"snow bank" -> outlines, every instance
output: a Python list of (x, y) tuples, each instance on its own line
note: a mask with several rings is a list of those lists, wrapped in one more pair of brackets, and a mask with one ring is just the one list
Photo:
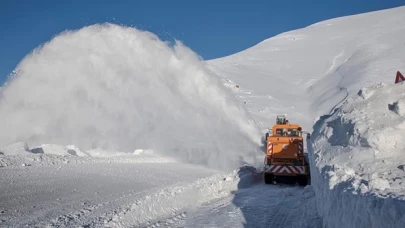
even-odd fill
[(54, 144), (45, 144), (31, 148), (27, 143), (19, 142), (7, 146), (3, 148), (0, 148), (0, 167), (18, 167), (22, 165), (25, 166), (44, 166), (66, 164), (75, 164), (108, 162), (133, 163), (178, 163), (175, 158), (162, 156), (150, 150), (137, 149), (132, 153), (128, 153), (117, 151), (111, 151), (103, 150), (99, 148), (86, 151), (83, 151), (74, 145), (68, 145), (66, 146)]
[(329, 116), (325, 116), (319, 120), (315, 127), (313, 137), (313, 144), (309, 143), (313, 178), (312, 184), (315, 188), (318, 206), (318, 211), (322, 214), (325, 227), (341, 227), (343, 220), (345, 227), (405, 227), (405, 115), (404, 111), (405, 105), (405, 83), (390, 85), (382, 83), (377, 85), (361, 89), (357, 95), (346, 100), (342, 106)]
[(22, 142), (18, 142), (10, 145), (8, 145), (0, 149), (0, 155), (23, 155), (23, 156), (31, 152), (27, 143)]
[[(170, 222), (183, 218), (186, 212), (192, 211), (202, 204), (207, 203), (213, 200), (225, 197), (231, 194), (235, 191), (241, 188), (249, 187), (262, 181), (262, 175), (255, 168), (248, 166), (244, 166), (226, 175), (222, 174), (218, 174), (205, 178), (199, 179), (191, 183), (184, 183), (171, 187), (152, 192), (114, 216), (111, 221), (105, 221), (107, 227), (126, 227), (130, 226), (143, 227), (157, 227), (161, 225), (170, 227)], [(161, 221), (165, 221), (166, 224), (161, 224)]]
[(0, 152), (0, 167), (6, 167), (13, 168), (23, 166), (41, 167), (42, 166), (67, 165), (84, 164), (107, 163), (116, 162), (122, 164), (132, 164), (147, 163), (152, 164), (173, 163), (177, 163), (179, 162), (170, 157), (163, 157), (160, 155), (149, 152), (138, 154), (131, 154), (120, 152), (103, 151), (99, 150), (96, 152), (92, 151), (90, 152), (86, 152), (79, 156), (72, 154), (78, 150), (68, 150), (64, 147), (59, 145), (51, 145), (44, 148), (39, 147), (29, 150), (25, 150), (18, 146), (16, 150), (11, 150), (10, 147), (5, 147), (9, 150), (1, 149)]
[(244, 162), (255, 163), (256, 149), (260, 141), (259, 131), (245, 110), (219, 81), (214, 74), (206, 69), (203, 61), (193, 52), (180, 42), (170, 45), (160, 40), (153, 34), (133, 28), (109, 24), (97, 24), (74, 31), (67, 31), (57, 36), (25, 57), (19, 64), (10, 80), (3, 86), (0, 101), (1, 129), (8, 129), (0, 134), (0, 147), (22, 140), (30, 145), (52, 144), (67, 145), (73, 144), (85, 151), (98, 148), (109, 151), (115, 150), (130, 153), (139, 148), (145, 148), (189, 162), (206, 165), (217, 168), (234, 169)]
[(84, 157), (88, 156), (88, 154), (84, 152), (83, 152), (78, 148), (73, 145), (65, 146), (53, 144), (44, 144), (42, 145), (34, 148), (30, 150), (31, 152), (36, 153), (41, 153), (48, 154), (59, 155), (63, 156), (70, 155)]

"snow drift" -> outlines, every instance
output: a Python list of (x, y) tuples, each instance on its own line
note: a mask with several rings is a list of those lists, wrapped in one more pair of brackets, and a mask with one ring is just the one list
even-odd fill
[(8, 129), (0, 132), (0, 148), (21, 141), (33, 147), (43, 144), (76, 145), (83, 151), (99, 148), (106, 150), (115, 150), (132, 153), (136, 149), (152, 149), (159, 153), (175, 157), (184, 161), (226, 169), (235, 168), (243, 162), (254, 162), (257, 146), (260, 139), (256, 127), (245, 110), (223, 86), (212, 72), (206, 69), (203, 61), (192, 51), (180, 42), (176, 42), (172, 47), (153, 34), (133, 28), (109, 24), (89, 26), (76, 31), (67, 31), (57, 36), (25, 57), (19, 64), (9, 81), (4, 85), (0, 102), (1, 129)]
[(405, 142), (404, 138), (405, 132), (405, 84), (389, 85), (383, 83), (360, 90), (357, 96), (348, 99), (333, 115), (327, 116), (318, 121), (318, 128), (314, 131), (313, 160), (312, 167), (314, 176), (313, 183), (317, 191), (318, 211), (323, 215), (326, 227), (341, 227), (341, 221), (345, 221), (345, 227), (405, 227), (405, 185), (404, 180), (405, 168)]

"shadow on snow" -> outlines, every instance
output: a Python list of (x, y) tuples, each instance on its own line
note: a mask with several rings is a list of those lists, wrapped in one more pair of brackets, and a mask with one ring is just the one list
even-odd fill
[(254, 227), (273, 227), (277, 228), (298, 227), (321, 227), (321, 221), (318, 217), (316, 208), (315, 195), (311, 186), (301, 187), (289, 184), (285, 184), (265, 185), (263, 179), (263, 173), (252, 167), (246, 166), (240, 169), (238, 174), (240, 179), (238, 190), (233, 193), (234, 197), (232, 202), (242, 213), (245, 221), (242, 225), (247, 228)]

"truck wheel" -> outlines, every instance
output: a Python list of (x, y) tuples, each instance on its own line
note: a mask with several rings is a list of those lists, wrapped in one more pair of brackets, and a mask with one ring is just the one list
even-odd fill
[(271, 174), (264, 174), (264, 180), (265, 184), (273, 184), (273, 175)]
[(308, 176), (297, 176), (297, 184), (300, 186), (304, 186), (308, 185)]

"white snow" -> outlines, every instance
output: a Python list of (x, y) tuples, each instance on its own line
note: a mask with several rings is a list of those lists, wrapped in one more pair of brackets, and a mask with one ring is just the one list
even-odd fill
[[(309, 227), (314, 228), (321, 227), (322, 220), (317, 215), (314, 191), (310, 185), (305, 188), (288, 186), (269, 186), (263, 185), (256, 185), (246, 189), (240, 189), (231, 196), (222, 198), (209, 203), (202, 206), (197, 209), (186, 214), (186, 218), (175, 221), (169, 221), (169, 227), (235, 227)], [(168, 224), (167, 220), (163, 224)]]
[(288, 32), (270, 38), (248, 49), (230, 56), (208, 61), (209, 68), (222, 77), (224, 82), (229, 85), (240, 85), (236, 89), (237, 95), (242, 101), (246, 102), (245, 107), (252, 113), (262, 129), (270, 127), (274, 123), (276, 114), (287, 114), (291, 121), (303, 124), (305, 129), (310, 131), (315, 121), (319, 116), (327, 114), (342, 100), (349, 94), (355, 94), (360, 88), (380, 82), (393, 83), (397, 69), (405, 73), (405, 63), (404, 58), (405, 48), (403, 39), (405, 32), (405, 20), (404, 7), (339, 18), (321, 22), (304, 28)]
[[(37, 226), (41, 227), (58, 226), (79, 226), (90, 227), (144, 224), (172, 217), (172, 213), (182, 213), (216, 198), (227, 196), (239, 188), (240, 176), (235, 170), (245, 163), (255, 164), (261, 156), (259, 130), (237, 99), (225, 88), (214, 74), (205, 68), (205, 63), (192, 51), (178, 42), (173, 47), (157, 39), (155, 35), (132, 28), (109, 24), (86, 27), (77, 31), (67, 31), (57, 36), (25, 57), (19, 64), (12, 78), (2, 87), (0, 103), (1, 128), (8, 130), (0, 132), (0, 172), (0, 226)], [(178, 161), (200, 165), (189, 165)], [(243, 182), (248, 186), (250, 179)]]
[(29, 148), (28, 144), (27, 144), (23, 142), (16, 142), (0, 149), (0, 155), (26, 155), (26, 154), (31, 152)]
[(160, 40), (153, 34), (133, 28), (109, 24), (97, 24), (74, 31), (67, 31), (55, 37), (28, 55), (18, 64), (15, 73), (2, 89), (2, 97), (0, 101), (1, 129), (8, 129), (0, 132), (0, 148), (21, 140), (33, 146), (45, 144), (74, 145), (85, 151), (95, 149), (130, 153), (139, 148), (150, 149), (158, 153), (188, 162), (231, 171), (246, 162), (253, 163), (259, 153), (257, 149), (260, 142), (260, 132), (244, 108), (237, 101), (235, 97), (222, 86), (216, 76), (205, 68), (204, 63), (196, 54), (178, 41), (172, 47)]
[(187, 217), (187, 214), (204, 204), (227, 197), (233, 192), (241, 188), (247, 188), (261, 181), (261, 176), (254, 167), (242, 167), (230, 173), (226, 173), (193, 165), (182, 164), (168, 158), (154, 157), (151, 152), (145, 152), (140, 154), (109, 157), (82, 157), (67, 155), (63, 156), (51, 154), (33, 154), (22, 156), (0, 156), (0, 164), (7, 164), (1, 168), (0, 183), (8, 183), (1, 186), (0, 226), (15, 226), (64, 227), (73, 226), (96, 227), (119, 227), (155, 225), (159, 224), (162, 220), (169, 224)]
[[(17, 67), (13, 76), (1, 89), (0, 103), (1, 129), (7, 129), (0, 134), (0, 184), (0, 209), (1, 226), (52, 226), (117, 227), (138, 226), (199, 227), (207, 225), (217, 227), (267, 226), (286, 227), (404, 227), (404, 178), (405, 162), (403, 136), (405, 132), (404, 112), (405, 85), (393, 85), (396, 70), (405, 73), (405, 42), (405, 6), (387, 10), (329, 20), (270, 38), (240, 53), (205, 62), (178, 41), (172, 45), (160, 41), (155, 35), (132, 28), (109, 24), (94, 25), (60, 34), (25, 57)], [(312, 185), (305, 188), (264, 185), (257, 170), (248, 166), (238, 169), (244, 163), (260, 167), (264, 156), (260, 149), (261, 134), (274, 123), (276, 114), (286, 114), (290, 122), (303, 124), (304, 131), (313, 132), (311, 141), (307, 143), (311, 163)]]
[(344, 219), (346, 227), (405, 227), (405, 174), (403, 169), (405, 162), (405, 142), (404, 138), (405, 132), (405, 115), (398, 112), (398, 108), (405, 100), (405, 84), (387, 84), (383, 83), (359, 90), (359, 95), (350, 98), (332, 115), (322, 118), (315, 129), (313, 151), (314, 157), (312, 166), (315, 174), (313, 183), (319, 193), (317, 197), (319, 210), (328, 227), (339, 227), (340, 222)]
[(33, 152), (42, 153), (46, 154), (63, 155), (85, 156), (88, 156), (88, 154), (83, 152), (78, 148), (73, 145), (65, 146), (53, 144), (44, 144), (40, 146), (32, 149), (30, 150)]
[[(173, 220), (183, 220), (192, 211), (197, 210), (198, 206), (229, 196), (231, 192), (235, 191), (240, 187), (240, 183), (243, 183), (245, 187), (249, 187), (261, 180), (261, 176), (254, 168), (248, 167), (243, 167), (230, 173), (226, 175), (218, 174), (192, 182), (188, 184), (174, 186), (146, 196), (138, 200), (121, 213), (116, 215), (112, 220), (110, 225), (122, 227), (134, 226), (141, 227), (148, 225), (155, 226), (162, 223), (161, 219), (166, 218), (164, 224), (171, 227), (175, 226)], [(160, 217), (160, 221), (155, 219)]]
[[(70, 156), (66, 157), (50, 155), (37, 155), (34, 157), (25, 157), (23, 165), (12, 164), (1, 168), (0, 182), (2, 183), (0, 195), (1, 202), (0, 207), (0, 226), (5, 227), (15, 226), (40, 227), (59, 227), (80, 226), (99, 227), (112, 222), (111, 220), (128, 209), (136, 202), (144, 198), (154, 197), (157, 192), (165, 191), (168, 195), (163, 197), (169, 197), (173, 194), (177, 194), (174, 190), (190, 184), (202, 178), (214, 175), (220, 176), (217, 171), (178, 163), (169, 161), (157, 163), (152, 159), (139, 159), (139, 156), (131, 155), (108, 158), (98, 158)], [(142, 206), (146, 218), (155, 218), (161, 207), (156, 207), (148, 204)], [(182, 203), (176, 200), (172, 206), (174, 211), (176, 205)], [(179, 198), (181, 200), (187, 202), (188, 198), (183, 199)]]

